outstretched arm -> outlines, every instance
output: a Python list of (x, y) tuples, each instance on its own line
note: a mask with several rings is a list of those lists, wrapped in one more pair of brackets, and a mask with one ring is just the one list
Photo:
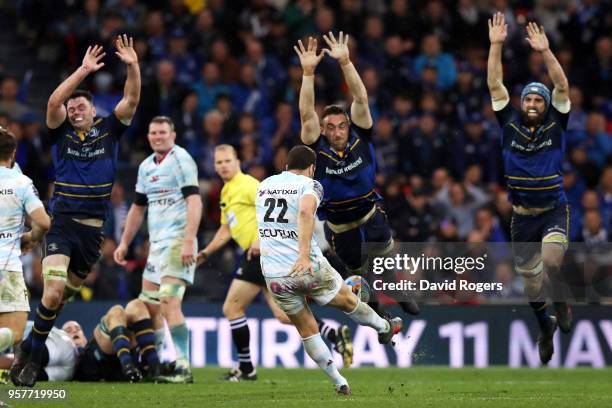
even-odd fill
[(350, 60), (348, 45), (349, 35), (344, 36), (342, 30), (337, 41), (330, 30), (329, 35), (322, 36), (330, 48), (325, 50), (327, 54), (338, 60), (349, 89), (353, 97), (353, 101), (351, 105), (351, 121), (361, 128), (367, 129), (372, 128), (373, 122), (369, 108), (367, 91), (356, 69)]
[(96, 45), (88, 48), (83, 59), (81, 66), (60, 84), (54, 91), (49, 98), (47, 106), (46, 119), (46, 124), (49, 129), (57, 129), (65, 120), (67, 113), (64, 103), (68, 98), (77, 88), (82, 81), (91, 73), (95, 72), (105, 65), (101, 60), (105, 55), (101, 46)]
[(308, 43), (308, 48), (305, 49), (301, 40), (297, 41), (299, 46), (294, 46), (294, 50), (298, 54), (303, 71), (302, 84), (300, 91), (299, 102), (299, 107), (301, 123), (301, 142), (308, 145), (315, 143), (320, 136), (320, 125), (318, 116), (315, 110), (314, 87), (314, 74), (316, 67), (324, 55), (323, 51), (317, 55), (317, 40), (309, 36)]
[(503, 109), (510, 100), (508, 92), (503, 83), (502, 49), (504, 41), (507, 35), (507, 25), (505, 21), (503, 13), (498, 12), (493, 15), (493, 18), (488, 20), (489, 30), (489, 36), (491, 44), (488, 58), (487, 75), (487, 83), (491, 97), (493, 108), (496, 111)]
[(552, 94), (552, 103), (560, 112), (565, 113), (569, 112), (570, 108), (569, 91), (569, 84), (567, 79), (560, 64), (550, 49), (548, 40), (545, 34), (543, 27), (538, 27), (536, 23), (531, 22), (526, 26), (528, 36), (526, 39), (533, 49), (542, 53), (543, 58), (548, 70), (548, 73), (553, 83), (554, 87)]
[(124, 34), (116, 39), (116, 45), (117, 50), (115, 53), (127, 66), (127, 77), (124, 88), (124, 95), (115, 108), (115, 114), (120, 121), (126, 125), (130, 124), (132, 119), (135, 114), (140, 98), (141, 82), (140, 72), (137, 55), (133, 47), (133, 38)]

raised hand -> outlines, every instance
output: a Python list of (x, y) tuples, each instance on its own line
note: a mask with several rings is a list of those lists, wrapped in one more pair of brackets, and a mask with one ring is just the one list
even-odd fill
[(302, 68), (305, 74), (312, 75), (316, 67), (323, 57), (325, 53), (321, 52), (317, 55), (317, 40), (309, 36), (307, 49), (305, 49), (303, 44), (301, 40), (298, 40), (299, 49), (297, 45), (293, 47), (296, 53), (298, 54)]
[(138, 58), (136, 53), (133, 47), (133, 38), (124, 34), (117, 37), (116, 44), (117, 51), (115, 53), (126, 65), (130, 65), (138, 62)]
[(500, 44), (504, 42), (507, 36), (507, 24), (505, 23), (505, 19), (504, 14), (500, 12), (496, 12), (491, 19), (488, 20), (489, 30), (489, 36), (491, 44)]
[(529, 22), (526, 29), (528, 36), (526, 40), (535, 51), (546, 51), (549, 47), (549, 42), (544, 31), (544, 26), (537, 27), (539, 26), (533, 22)]
[(336, 59), (341, 63), (345, 63), (349, 62), (349, 51), (348, 44), (349, 36), (347, 33), (346, 37), (341, 30), (337, 41), (332, 32), (331, 31), (326, 35), (322, 35), (329, 48), (324, 50), (325, 53)]
[(94, 46), (89, 46), (83, 59), (81, 67), (90, 72), (95, 72), (105, 65), (103, 62), (100, 62), (102, 58), (106, 55), (103, 51), (103, 47), (96, 45)]

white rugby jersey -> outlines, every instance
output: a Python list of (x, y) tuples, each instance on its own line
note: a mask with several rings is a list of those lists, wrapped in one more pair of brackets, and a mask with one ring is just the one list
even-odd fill
[[(256, 199), (256, 215), (260, 242), (261, 254), (260, 260), (264, 277), (272, 278), (281, 277), (289, 274), (299, 255), (298, 234), (298, 224), (297, 226), (300, 199), (307, 194), (311, 194), (316, 198), (318, 206), (323, 196), (323, 187), (319, 182), (308, 177), (286, 171), (278, 175), (272, 176), (264, 180), (259, 186)], [(313, 234), (311, 242), (311, 250), (310, 259), (315, 270), (319, 269), (319, 263), (324, 258)]]
[(148, 223), (149, 239), (151, 243), (157, 243), (183, 236), (187, 221), (187, 206), (181, 188), (191, 186), (198, 187), (198, 175), (196, 163), (185, 149), (175, 145), (158, 164), (155, 158), (155, 154), (150, 155), (139, 166), (137, 182), (135, 192), (147, 195), (148, 207)]
[(15, 169), (10, 169), (6, 167), (0, 166), (0, 271), (11, 271), (22, 272), (22, 264), (20, 259), (21, 251), (21, 237), (24, 231), (24, 223), (26, 214), (30, 214), (37, 209), (43, 207), (36, 190), (31, 179)]

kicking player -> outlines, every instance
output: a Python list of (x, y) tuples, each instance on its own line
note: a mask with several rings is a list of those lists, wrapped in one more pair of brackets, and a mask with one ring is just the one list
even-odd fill
[(199, 193), (197, 165), (187, 151), (175, 144), (176, 135), (172, 120), (164, 116), (159, 116), (152, 119), (149, 125), (148, 139), (154, 153), (144, 160), (139, 167), (136, 188), (136, 198), (128, 213), (121, 241), (114, 254), (115, 261), (122, 266), (126, 264), (125, 256), (129, 246), (144, 220), (145, 213), (148, 209), (147, 217), (150, 245), (149, 256), (143, 276), (143, 283), (140, 298), (146, 302), (156, 322), (156, 329), (160, 330), (160, 319), (154, 316), (161, 314), (168, 324), (176, 353), (175, 376), (168, 381), (179, 383), (190, 383), (194, 381), (190, 368), (189, 333), (181, 307), (182, 300), (187, 286), (193, 283), (197, 250), (197, 234), (202, 214), (202, 201)]
[[(320, 219), (325, 219), (325, 237), (345, 265), (349, 275), (367, 275), (368, 254), (364, 252), (363, 244), (369, 244), (371, 249), (370, 256), (384, 256), (392, 250), (394, 243), (386, 215), (376, 203), (382, 199), (375, 189), (376, 158), (372, 141), (372, 131), (373, 123), (369, 108), (366, 89), (349, 57), (348, 36), (340, 32), (338, 41), (331, 32), (323, 37), (329, 47), (317, 55), (317, 39), (309, 38), (307, 49), (299, 40), (299, 47), (294, 48), (300, 59), (303, 71), (299, 102), (301, 122), (301, 141), (317, 152), (318, 167), (314, 178), (324, 186), (324, 195), (318, 214)], [(325, 54), (337, 59), (353, 99), (350, 110), (350, 117), (344, 109), (336, 105), (326, 107), (320, 120), (315, 110), (314, 87), (314, 70)], [(418, 305), (412, 300), (398, 302), (405, 312), (414, 315), (419, 313)], [(372, 292), (372, 299), (369, 303), (382, 317), (386, 313)]]
[[(0, 292), (1, 296), (0, 309), (0, 353), (21, 341), (29, 311), (28, 294), (24, 279), (21, 260), (22, 246), (28, 247), (41, 241), (50, 226), (50, 220), (34, 187), (32, 180), (13, 167), (16, 151), (16, 140), (13, 134), (5, 128), (0, 127)], [(31, 219), (32, 231), (24, 232), (24, 222), (27, 216)]]
[(51, 228), (45, 239), (43, 265), (44, 289), (42, 299), (37, 308), (31, 333), (20, 345), (10, 374), (19, 385), (33, 386), (40, 371), (43, 346), (64, 302), (78, 292), (91, 267), (99, 258), (103, 224), (107, 214), (109, 198), (114, 180), (119, 139), (130, 123), (138, 105), (141, 85), (139, 66), (132, 39), (124, 35), (116, 39), (116, 54), (127, 66), (127, 76), (123, 97), (108, 117), (97, 117), (91, 94), (87, 91), (77, 90), (78, 85), (88, 76), (97, 71), (105, 64), (101, 61), (105, 54), (100, 46), (89, 47), (79, 68), (58, 86), (47, 101), (46, 123), (54, 143), (53, 156), (56, 173), (55, 189), (51, 205), (53, 218)]
[(502, 141), (506, 183), (513, 208), (511, 231), (517, 273), (523, 275), (525, 290), (540, 327), (538, 343), (540, 359), (544, 365), (549, 362), (554, 352), (553, 335), (558, 325), (565, 334), (571, 330), (572, 322), (571, 310), (562, 295), (552, 293), (556, 317), (547, 315), (546, 296), (543, 283), (546, 274), (550, 280), (559, 279), (564, 254), (568, 246), (569, 208), (563, 186), (562, 166), (565, 146), (565, 134), (570, 110), (569, 89), (568, 81), (559, 63), (551, 51), (543, 28), (531, 22), (527, 26), (527, 39), (532, 49), (542, 54), (554, 87), (552, 94), (543, 83), (531, 83), (525, 86), (521, 94), (521, 110), (517, 111), (512, 108), (509, 95), (502, 78), (502, 46), (508, 32), (503, 13), (497, 12), (489, 22), (490, 50), (488, 60), (488, 85), (494, 110), (502, 129)]
[[(239, 367), (233, 369), (225, 376), (226, 380), (232, 381), (255, 380), (257, 376), (250, 355), (250, 334), (245, 315), (246, 309), (261, 290), (275, 317), (283, 323), (291, 323), (288, 317), (275, 303), (265, 287), (265, 280), (261, 272), (259, 242), (255, 212), (255, 201), (259, 180), (240, 172), (240, 163), (235, 150), (232, 146), (224, 144), (216, 147), (214, 155), (216, 172), (224, 182), (220, 200), (221, 212), (221, 224), (213, 239), (198, 255), (198, 263), (203, 262), (232, 239), (245, 251), (235, 278), (230, 285), (223, 307), (223, 313), (230, 323), (233, 341), (238, 355)], [(347, 368), (352, 363), (352, 346), (349, 326), (342, 326), (338, 331), (317, 319), (320, 329), (335, 346), (337, 351), (343, 355), (344, 364)]]
[(159, 382), (170, 382), (172, 380), (161, 375), (161, 367), (155, 345), (155, 337), (152, 320), (147, 307), (144, 302), (139, 299), (134, 299), (127, 304), (125, 308), (119, 305), (112, 306), (95, 327), (92, 338), (87, 342), (79, 324), (74, 321), (68, 321), (63, 325), (63, 329), (81, 350), (74, 374), (73, 381), (121, 381), (138, 382), (143, 379), (143, 373), (147, 373), (147, 379)]
[(306, 146), (298, 146), (291, 149), (287, 159), (287, 171), (268, 178), (261, 183), (257, 192), (256, 213), (261, 249), (261, 267), (269, 290), (280, 307), (288, 316), (301, 335), (306, 352), (331, 379), (338, 394), (350, 395), (350, 388), (346, 379), (341, 376), (334, 364), (330, 350), (322, 340), (316, 321), (309, 308), (305, 297), (309, 296), (320, 305), (336, 306), (359, 324), (374, 328), (379, 334), (379, 343), (388, 344), (394, 335), (401, 330), (402, 322), (400, 318), (382, 318), (356, 296), (324, 257), (313, 236), (315, 212), (323, 197), (323, 186), (313, 179), (317, 155), (312, 149)]

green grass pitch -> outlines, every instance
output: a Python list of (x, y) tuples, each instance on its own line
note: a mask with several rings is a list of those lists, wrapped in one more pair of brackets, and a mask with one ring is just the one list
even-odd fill
[(431, 367), (404, 369), (386, 369), (366, 368), (341, 370), (352, 386), (353, 395), (349, 397), (337, 397), (324, 374), (316, 369), (258, 369), (259, 381), (250, 383), (224, 383), (217, 379), (225, 370), (217, 368), (194, 369), (195, 383), (186, 385), (99, 383), (39, 383), (38, 388), (68, 389), (68, 400), (61, 402), (7, 401), (6, 386), (1, 386), (0, 398), (13, 407), (69, 407), (73, 408), (116, 407), (138, 408), (175, 407), (193, 407), (204, 408), (216, 406), (255, 408), (260, 407), (368, 407), (373, 408), (396, 407), (555, 407), (612, 407), (612, 369), (514, 369), (502, 368), (476, 369), (455, 369)]

